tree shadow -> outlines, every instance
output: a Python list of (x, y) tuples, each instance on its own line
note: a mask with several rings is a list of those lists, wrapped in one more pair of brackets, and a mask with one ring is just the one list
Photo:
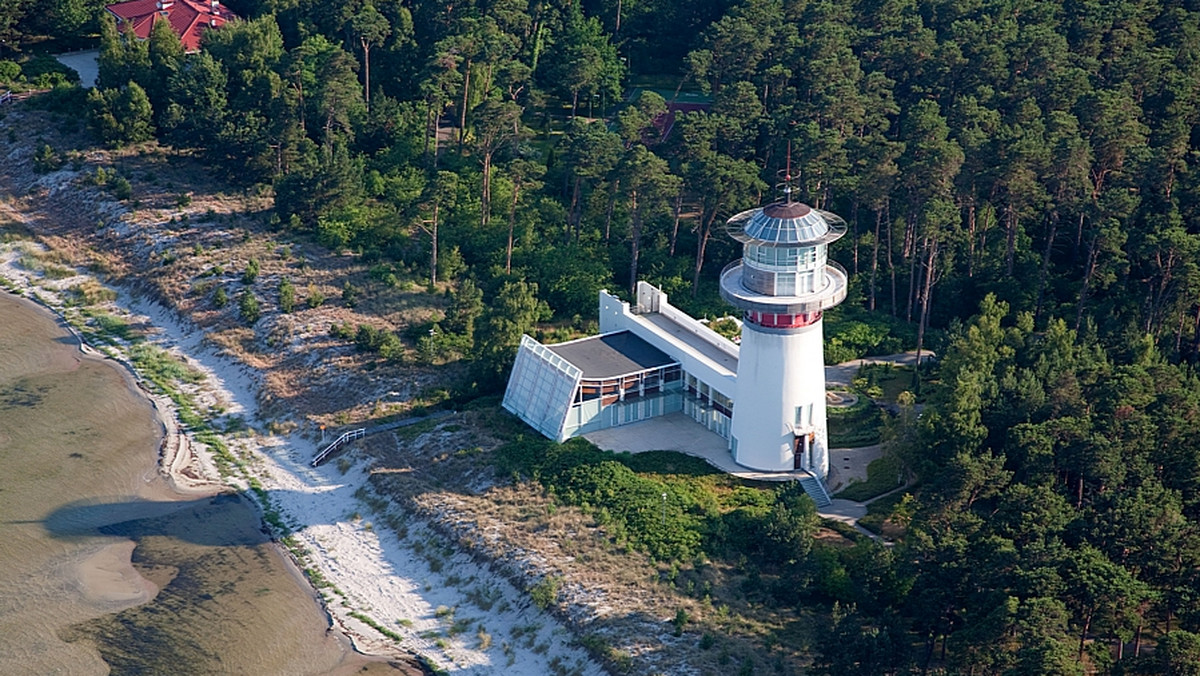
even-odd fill
[(82, 539), (99, 536), (111, 536), (136, 540), (157, 536), (172, 538), (198, 545), (216, 547), (251, 547), (260, 545), (270, 540), (256, 505), (244, 495), (235, 493), (222, 493), (217, 495), (178, 501), (161, 501), (132, 498), (110, 498), (69, 502), (51, 511), (40, 523), (52, 537), (67, 540)]

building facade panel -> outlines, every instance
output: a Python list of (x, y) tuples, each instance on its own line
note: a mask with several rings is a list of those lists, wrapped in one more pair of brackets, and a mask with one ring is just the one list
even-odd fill
[(543, 435), (561, 442), (570, 437), (564, 433), (568, 411), (573, 401), (582, 375), (582, 371), (527, 335), (522, 338), (502, 403), (503, 407), (520, 418)]

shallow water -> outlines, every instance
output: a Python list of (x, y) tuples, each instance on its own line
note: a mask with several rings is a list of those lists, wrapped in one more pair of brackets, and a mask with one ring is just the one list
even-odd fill
[(160, 432), (149, 405), (112, 363), (82, 356), (72, 339), (46, 311), (0, 292), (0, 638), (0, 674), (44, 674), (161, 673), (312, 674), (387, 669), (387, 665), (364, 662), (338, 634), (327, 631), (328, 622), (309, 589), (259, 530), (260, 520), (252, 504), (240, 496), (182, 496), (173, 492), (157, 474), (155, 463)]

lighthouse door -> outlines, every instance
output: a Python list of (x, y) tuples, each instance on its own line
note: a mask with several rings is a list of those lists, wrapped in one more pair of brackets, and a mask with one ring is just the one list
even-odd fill
[(794, 439), (793, 456), (793, 469), (797, 470), (804, 469), (810, 452), (808, 438), (808, 436), (802, 436)]

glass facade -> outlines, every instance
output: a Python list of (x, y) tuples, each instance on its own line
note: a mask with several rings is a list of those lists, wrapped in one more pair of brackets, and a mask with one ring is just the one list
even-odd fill
[(503, 407), (549, 438), (562, 441), (569, 437), (564, 432), (568, 409), (583, 373), (578, 368), (528, 336), (523, 336), (502, 403)]
[(826, 245), (821, 245), (797, 247), (768, 246), (755, 244), (747, 244), (744, 248), (744, 260), (758, 268), (772, 270), (814, 270), (821, 267), (817, 262), (825, 257)]
[(771, 296), (801, 296), (811, 294), (823, 287), (824, 267), (826, 260), (826, 245), (784, 247), (748, 244), (744, 248), (743, 284), (749, 289)]
[(733, 400), (690, 374), (684, 373), (683, 413), (723, 438), (729, 439), (733, 405)]
[(564, 428), (564, 435), (568, 437), (630, 423), (682, 410), (681, 386), (682, 372), (678, 364), (670, 365), (612, 379), (597, 380), (583, 379), (575, 390)]
[(686, 372), (676, 363), (610, 378), (584, 379), (580, 369), (534, 339), (523, 336), (502, 405), (545, 436), (559, 441), (598, 430), (628, 424), (674, 412), (682, 412), (724, 438), (729, 439), (733, 404), (732, 399)]

